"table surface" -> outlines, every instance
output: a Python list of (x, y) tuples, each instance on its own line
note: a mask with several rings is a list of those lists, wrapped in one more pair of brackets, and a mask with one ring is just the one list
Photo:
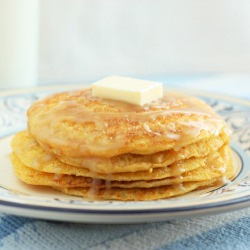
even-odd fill
[[(115, 225), (83, 224), (60, 222), (56, 222), (20, 217), (0, 213), (0, 249), (97, 249), (169, 249), (250, 249), (250, 208), (245, 208), (240, 210), (214, 215), (191, 218), (170, 220), (162, 222), (143, 224)], [(250, 76), (237, 75), (199, 76), (163, 76), (146, 77), (149, 79), (161, 81), (170, 86), (201, 89), (211, 92), (215, 92), (238, 97), (250, 100)]]

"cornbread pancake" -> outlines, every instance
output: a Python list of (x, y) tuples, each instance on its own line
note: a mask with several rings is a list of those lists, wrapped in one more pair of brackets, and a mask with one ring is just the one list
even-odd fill
[[(185, 160), (178, 161), (172, 164), (167, 167), (153, 169), (152, 171), (127, 172), (109, 174), (105, 174), (92, 171), (88, 169), (75, 167), (62, 163), (55, 158), (53, 160), (44, 162), (40, 167), (35, 161), (34, 165), (28, 156), (28, 158), (24, 156), (23, 159), (21, 156), (19, 159), (23, 164), (35, 170), (58, 174), (72, 174), (78, 176), (83, 176), (103, 179), (112, 180), (124, 181), (145, 180), (152, 180), (180, 175), (186, 172), (197, 168), (203, 166), (205, 166), (208, 159), (207, 157), (201, 158), (192, 158)], [(14, 161), (12, 165), (15, 165)], [(32, 163), (29, 165), (30, 161)], [(28, 159), (28, 161), (25, 160)]]
[[(185, 160), (171, 164), (169, 167), (161, 168), (154, 169), (153, 171), (145, 171), (121, 173), (107, 174), (103, 174), (96, 172), (90, 171), (87, 169), (74, 167), (66, 164), (62, 164), (58, 161), (49, 162), (45, 163), (39, 167), (38, 165), (26, 165), (23, 160), (23, 159), (18, 157), (13, 153), (14, 156), (19, 159), (22, 164), (28, 166), (33, 169), (39, 171), (58, 174), (65, 174), (72, 175), (89, 177), (110, 180), (125, 181), (148, 180), (154, 180), (169, 177), (177, 176), (187, 172), (206, 165), (207, 158), (198, 158)], [(59, 163), (60, 165), (55, 164)]]
[(170, 185), (163, 186), (150, 188), (137, 188), (125, 189), (121, 188), (99, 189), (95, 189), (83, 188), (79, 187), (73, 188), (53, 187), (53, 188), (66, 194), (71, 195), (83, 197), (88, 197), (89, 199), (100, 200), (110, 200), (133, 201), (141, 201), (154, 200), (168, 198), (175, 196), (182, 195), (195, 190), (199, 188), (214, 185), (220, 182), (220, 178), (214, 179), (208, 181), (198, 182), (187, 182), (182, 184)]
[[(15, 172), (19, 179), (27, 183), (34, 185), (46, 185), (53, 187), (53, 188), (66, 194), (92, 199), (103, 199), (107, 200), (113, 199), (126, 201), (127, 200), (152, 200), (166, 198), (178, 195), (184, 194), (191, 191), (201, 187), (210, 185), (220, 180), (220, 178), (214, 179), (207, 181), (203, 181), (185, 182), (180, 184), (160, 186), (148, 188), (120, 188), (118, 187), (98, 188), (98, 181), (94, 183), (93, 187), (84, 187), (74, 186), (75, 182), (79, 182), (79, 177), (75, 177), (76, 179), (71, 178), (71, 176), (64, 178), (43, 172), (35, 171), (21, 164), (17, 161), (14, 166)], [(88, 185), (88, 181), (85, 177), (80, 177), (81, 178), (80, 182), (82, 186)], [(62, 184), (67, 184), (66, 187)]]
[[(55, 165), (58, 170), (61, 168), (65, 169), (70, 167), (72, 171), (65, 174), (71, 174), (86, 175), (87, 170), (82, 171), (77, 168), (73, 168), (73, 166), (86, 168), (94, 172), (109, 174), (127, 172), (150, 171), (154, 168), (166, 167), (171, 164), (180, 160), (192, 158), (192, 157), (199, 158), (207, 156), (210, 152), (218, 150), (222, 145), (228, 143), (228, 136), (224, 133), (217, 136), (212, 136), (207, 140), (198, 142), (182, 148), (177, 151), (171, 150), (160, 152), (150, 155), (139, 155), (127, 154), (118, 156), (111, 158), (97, 158), (99, 157), (92, 158), (72, 159), (70, 160), (60, 156), (60, 161), (52, 154), (43, 149), (30, 135), (26, 129), (16, 134), (11, 143), (14, 152), (23, 162), (26, 165), (39, 170), (39, 167), (51, 166), (51, 170), (47, 169), (48, 172), (54, 171)], [(62, 164), (62, 162), (66, 163), (68, 165)], [(79, 173), (83, 171), (83, 174)]]
[(152, 180), (175, 176), (180, 175), (184, 173), (206, 165), (210, 157), (214, 158), (218, 156), (218, 152), (216, 151), (212, 154), (206, 157), (192, 157), (188, 159), (177, 161), (173, 163), (168, 166), (159, 168), (151, 169), (151, 171), (126, 172), (116, 173), (101, 173), (81, 167), (77, 167), (67, 164), (63, 163), (57, 158), (50, 154), (47, 154), (45, 150), (36, 143), (29, 135), (25, 130), (15, 135), (12, 144), (13, 151), (16, 156), (24, 165), (39, 171), (58, 174), (64, 174), (97, 178), (102, 179), (124, 181), (147, 180)]
[(125, 154), (109, 158), (99, 157), (93, 157), (73, 158), (62, 156), (60, 157), (60, 161), (74, 166), (87, 168), (97, 172), (104, 173), (113, 173), (145, 171), (152, 171), (152, 169), (170, 165), (178, 161), (195, 157), (195, 158), (199, 158), (207, 156), (210, 153), (217, 150), (225, 144), (229, 143), (229, 136), (223, 132), (217, 136), (212, 135), (210, 138), (179, 148), (181, 149), (175, 150), (171, 149), (147, 155), (129, 154)]
[[(86, 187), (91, 188), (94, 184), (96, 189), (105, 188), (112, 188), (116, 187), (123, 188), (149, 188), (161, 186), (181, 184), (181, 183), (198, 181), (198, 182), (211, 180), (217, 178), (224, 176), (228, 178), (232, 177), (234, 173), (234, 168), (233, 168), (230, 156), (230, 148), (227, 146), (221, 148), (219, 152), (216, 156), (209, 160), (206, 166), (200, 167), (194, 170), (186, 172), (180, 176), (176, 176), (168, 178), (164, 178), (157, 180), (141, 181), (109, 181), (107, 186), (107, 180), (103, 179), (95, 179), (87, 177), (63, 174), (56, 174), (39, 171), (33, 169), (25, 166), (13, 153), (11, 157), (16, 175), (23, 181), (26, 183), (34, 185), (40, 185), (56, 187)], [(225, 163), (227, 164), (225, 169)]]
[(131, 153), (132, 154), (142, 154), (146, 155), (171, 149), (176, 150), (180, 148), (202, 140), (206, 140), (213, 135), (217, 136), (225, 129), (225, 121), (215, 113), (212, 108), (196, 98), (174, 93), (167, 92), (164, 97), (144, 106), (139, 106), (119, 101), (104, 99), (92, 96), (91, 89), (86, 89), (56, 94), (34, 103), (28, 110), (28, 129), (31, 134), (46, 150), (55, 154), (59, 157), (104, 157), (108, 158), (119, 155)]

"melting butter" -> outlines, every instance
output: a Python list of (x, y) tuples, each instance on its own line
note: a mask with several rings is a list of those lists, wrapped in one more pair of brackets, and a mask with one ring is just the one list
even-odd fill
[(94, 83), (92, 86), (92, 92), (93, 96), (109, 99), (116, 100), (124, 101), (133, 104), (142, 106), (145, 104), (151, 103), (153, 101), (163, 97), (163, 87), (161, 83), (143, 80), (134, 79), (126, 77), (110, 76)]

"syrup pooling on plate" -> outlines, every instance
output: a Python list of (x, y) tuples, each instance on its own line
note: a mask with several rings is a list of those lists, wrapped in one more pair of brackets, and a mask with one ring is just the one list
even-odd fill
[[(138, 106), (123, 102), (98, 98), (91, 95), (91, 90), (77, 91), (58, 95), (51, 97), (44, 101), (38, 102), (28, 110), (40, 122), (35, 125), (33, 121), (29, 125), (30, 133), (36, 136), (37, 140), (45, 146), (48, 137), (50, 142), (49, 148), (53, 148), (53, 154), (62, 155), (66, 152), (59, 146), (70, 145), (70, 148), (66, 148), (67, 154), (73, 157), (86, 156), (99, 156), (108, 157), (124, 153), (124, 147), (128, 145), (128, 149), (134, 153), (145, 154), (142, 152), (137, 152), (129, 148), (129, 144), (131, 140), (141, 137), (147, 137), (149, 142), (152, 137), (159, 144), (165, 142), (171, 142), (175, 141), (178, 147), (188, 144), (203, 131), (213, 134), (217, 134), (224, 128), (225, 124), (223, 120), (210, 108), (195, 98), (184, 96), (174, 93), (166, 93), (164, 97), (149, 104), (142, 106)], [(66, 137), (58, 128), (61, 126), (76, 127), (79, 124), (85, 124), (86, 129), (93, 129), (99, 134), (82, 138), (69, 134), (73, 128), (70, 128)], [(123, 124), (119, 132), (113, 130)], [(191, 122), (188, 117), (192, 117)], [(46, 105), (46, 113), (44, 111)], [(140, 143), (139, 140), (135, 143)]]

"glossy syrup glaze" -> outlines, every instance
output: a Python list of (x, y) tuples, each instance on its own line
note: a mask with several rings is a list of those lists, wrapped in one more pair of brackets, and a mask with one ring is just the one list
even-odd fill
[[(127, 152), (121, 151), (126, 146), (130, 151), (130, 145), (136, 140), (137, 145), (141, 138), (146, 138), (146, 142), (153, 139), (155, 143), (170, 142), (175, 141), (175, 149), (191, 142), (204, 130), (210, 134), (218, 135), (225, 125), (223, 119), (216, 114), (208, 105), (193, 97), (183, 95), (178, 93), (166, 92), (164, 97), (144, 106), (135, 105), (123, 102), (93, 97), (90, 89), (80, 91), (76, 91), (58, 94), (36, 103), (31, 107), (28, 113), (31, 119), (35, 118), (34, 122), (29, 123), (30, 131), (37, 139), (41, 143), (49, 141), (50, 146), (55, 147), (54, 152), (59, 155), (65, 153), (61, 151), (60, 145), (69, 145), (78, 153), (74, 155), (73, 151), (69, 154), (73, 156), (77, 156), (86, 154), (91, 156), (105, 156), (105, 152), (109, 152), (107, 156), (112, 156)], [(70, 126), (80, 130), (83, 126), (88, 128), (89, 135), (80, 135), (76, 137), (70, 134), (71, 129)], [(61, 127), (66, 127), (66, 130), (62, 132)], [(132, 149), (132, 153), (138, 153), (137, 151)]]

